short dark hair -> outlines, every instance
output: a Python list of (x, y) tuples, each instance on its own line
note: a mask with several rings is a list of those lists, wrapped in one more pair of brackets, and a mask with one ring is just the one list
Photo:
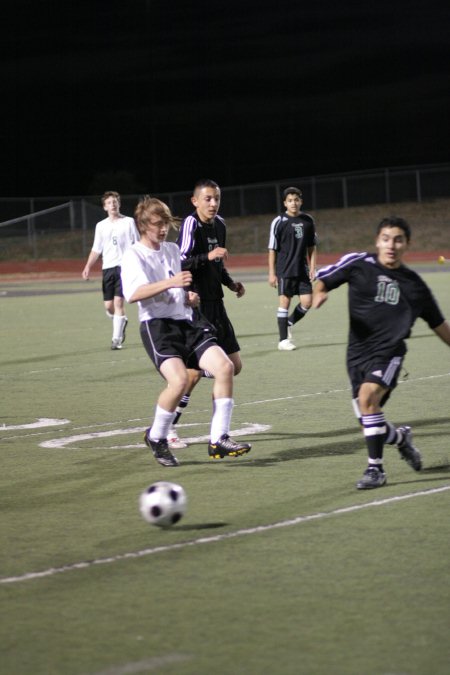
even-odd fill
[(378, 236), (383, 228), (388, 227), (397, 227), (403, 231), (409, 244), (411, 237), (411, 228), (407, 221), (400, 217), (394, 216), (390, 216), (382, 219), (380, 223), (378, 224), (376, 232)]
[(287, 187), (283, 192), (283, 199), (285, 200), (289, 194), (294, 194), (300, 197), (301, 199), (302, 195), (302, 191), (299, 188), (295, 187)]
[(197, 180), (194, 186), (194, 192), (199, 189), (203, 188), (208, 187), (221, 190), (220, 189), (219, 185), (214, 181), (211, 179), (204, 178)]
[(113, 197), (116, 198), (119, 202), (119, 204), (121, 200), (119, 192), (114, 191), (107, 191), (102, 195), (101, 200), (103, 206), (105, 202), (109, 197)]

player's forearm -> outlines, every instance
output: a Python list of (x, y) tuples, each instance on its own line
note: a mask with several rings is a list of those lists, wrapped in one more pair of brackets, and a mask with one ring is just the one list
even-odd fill
[(313, 289), (313, 293), (312, 308), (318, 308), (327, 300), (328, 296), (328, 291), (324, 283), (319, 279), (314, 285)]
[(268, 259), (269, 275), (271, 276), (275, 276), (276, 274), (276, 252), (271, 249), (269, 250)]
[(141, 285), (134, 292), (127, 300), (130, 304), (141, 300), (149, 299), (166, 291), (174, 286), (171, 279), (164, 279), (159, 281)]
[(437, 327), (433, 329), (440, 339), (448, 345), (450, 346), (450, 324), (447, 322), (449, 321), (445, 321)]

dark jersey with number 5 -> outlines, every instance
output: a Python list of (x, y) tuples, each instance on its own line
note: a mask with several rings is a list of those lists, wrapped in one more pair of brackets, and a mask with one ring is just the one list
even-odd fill
[(317, 275), (329, 291), (345, 283), (349, 285), (349, 301), (350, 329), (347, 356), (348, 365), (352, 366), (377, 357), (403, 356), (407, 350), (405, 341), (409, 336), (413, 325), (418, 317), (426, 321), (431, 329), (435, 328), (443, 322), (444, 318), (430, 290), (421, 277), (409, 268), (403, 265), (396, 269), (386, 268), (378, 262), (376, 254), (362, 253), (351, 253), (344, 256), (335, 264), (322, 268)]
[(307, 256), (309, 248), (316, 246), (317, 242), (314, 220), (311, 215), (301, 211), (298, 216), (289, 216), (285, 213), (278, 216), (271, 222), (268, 248), (276, 251), (276, 271), (277, 277), (282, 278), (292, 277), (296, 278), (309, 279), (309, 274)]

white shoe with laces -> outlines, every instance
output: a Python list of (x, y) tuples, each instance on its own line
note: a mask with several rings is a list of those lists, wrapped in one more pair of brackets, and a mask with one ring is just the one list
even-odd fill
[(296, 347), (294, 343), (288, 338), (284, 340), (283, 340), (278, 343), (278, 350), (283, 351), (291, 351), (296, 349)]
[(187, 443), (180, 439), (174, 426), (171, 426), (168, 433), (167, 438), (167, 442), (170, 449), (183, 449), (189, 446)]

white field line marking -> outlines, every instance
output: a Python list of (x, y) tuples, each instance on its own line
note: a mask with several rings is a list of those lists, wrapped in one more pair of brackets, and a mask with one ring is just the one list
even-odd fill
[(106, 558), (102, 558), (70, 564), (55, 568), (50, 568), (40, 572), (32, 572), (17, 576), (0, 578), (0, 584), (9, 584), (41, 578), (75, 570), (89, 568), (95, 565), (109, 564), (130, 559), (135, 559), (152, 555), (195, 546), (220, 542), (239, 537), (252, 535), (273, 530), (292, 526), (315, 520), (352, 513), (369, 508), (382, 506), (424, 496), (430, 496), (450, 490), (450, 485), (439, 487), (398, 496), (391, 497), (362, 504), (339, 508), (329, 512), (320, 512), (304, 516), (298, 516), (294, 518), (273, 523), (208, 537), (203, 537), (189, 541), (131, 552)]
[(27, 429), (31, 429), (56, 426), (60, 425), (69, 424), (71, 420), (65, 419), (43, 418), (39, 418), (34, 422), (25, 424), (17, 425), (9, 425), (3, 424), (0, 428), (0, 430), (4, 431), (17, 430)]
[(178, 654), (168, 654), (163, 656), (150, 658), (143, 661), (135, 662), (131, 662), (127, 664), (112, 667), (93, 674), (96, 675), (134, 675), (140, 673), (147, 673), (154, 670), (159, 670), (166, 665), (182, 662), (192, 659), (192, 655)]
[[(61, 449), (73, 443), (86, 440), (91, 440), (99, 438), (108, 438), (119, 435), (128, 435), (134, 433), (143, 433), (147, 427), (138, 427), (122, 429), (118, 429), (100, 432), (94, 432), (70, 436), (57, 439), (53, 439), (39, 443), (40, 447), (54, 449)], [(243, 435), (254, 435), (269, 430), (272, 426), (252, 423), (244, 423), (244, 427), (230, 431), (230, 436)], [(209, 434), (205, 436), (193, 437), (185, 440), (189, 443), (201, 442), (205, 440), (209, 440)], [(133, 448), (146, 448), (145, 443), (139, 443), (141, 444), (124, 447)], [(109, 449), (117, 449), (124, 446), (115, 446)], [(184, 425), (179, 425), (180, 429)]]
[[(252, 401), (235, 404), (236, 408), (247, 406), (264, 404), (274, 402), (286, 401), (295, 399), (337, 394), (350, 391), (349, 387), (341, 389), (328, 390), (309, 393), (304, 393), (282, 397)], [(4, 425), (0, 426), (0, 430), (8, 431), (16, 429), (30, 429), (39, 427), (43, 428), (60, 424), (65, 424), (70, 423), (70, 420), (56, 420), (44, 418), (39, 418), (37, 422), (22, 425), (8, 426)], [(450, 372), (446, 373), (426, 376), (399, 381), (399, 385), (411, 384), (417, 382), (442, 378), (450, 376)], [(110, 422), (98, 423), (93, 425), (74, 427), (74, 429), (86, 429), (105, 426), (110, 426), (117, 423), (118, 422)], [(196, 415), (210, 411), (207, 409), (194, 411), (188, 410), (183, 414), (187, 415), (196, 413)], [(13, 440), (18, 437), (22, 438), (23, 436), (11, 436), (4, 438), (0, 438), (0, 441), (9, 440)], [(141, 417), (136, 419), (127, 421), (141, 421)], [(183, 427), (188, 425), (179, 425)]]

